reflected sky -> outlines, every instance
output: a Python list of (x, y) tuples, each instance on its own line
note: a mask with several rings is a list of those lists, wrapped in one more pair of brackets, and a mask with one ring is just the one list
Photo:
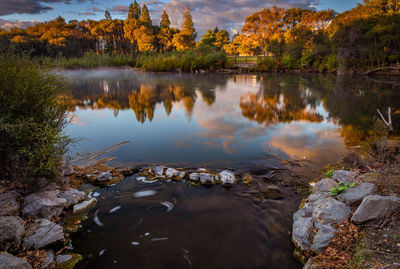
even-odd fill
[[(143, 73), (125, 69), (98, 69), (94, 70), (67, 71), (63, 73), (69, 80), (73, 86), (71, 105), (72, 123), (66, 132), (73, 137), (82, 139), (71, 152), (95, 152), (128, 139), (130, 143), (111, 153), (121, 163), (147, 164), (160, 163), (182, 166), (200, 166), (251, 167), (261, 165), (273, 166), (284, 160), (308, 160), (320, 167), (341, 157), (346, 149), (346, 137), (354, 135), (342, 132), (350, 125), (357, 130), (370, 123), (374, 118), (373, 113), (369, 121), (357, 113), (363, 111), (376, 96), (364, 97), (369, 94), (360, 94), (347, 88), (345, 94), (339, 85), (349, 84), (329, 75), (321, 76), (301, 77), (297, 75), (231, 75), (209, 74), (200, 75)], [(348, 110), (354, 101), (354, 111), (344, 111), (336, 107), (345, 102), (344, 106)], [(375, 105), (385, 105), (391, 99), (384, 95), (383, 102)]]

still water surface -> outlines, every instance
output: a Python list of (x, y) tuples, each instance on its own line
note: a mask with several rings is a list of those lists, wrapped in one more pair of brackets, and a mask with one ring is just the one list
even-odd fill
[[(210, 74), (199, 75), (183, 74), (156, 74), (136, 72), (128, 69), (98, 69), (62, 72), (74, 86), (71, 108), (73, 119), (66, 132), (73, 137), (82, 139), (71, 151), (84, 157), (84, 152), (97, 152), (127, 139), (129, 143), (104, 156), (115, 156), (114, 165), (144, 165), (163, 164), (178, 167), (204, 167), (238, 169), (260, 176), (266, 182), (271, 179), (276, 184), (292, 177), (306, 181), (325, 165), (341, 158), (347, 147), (358, 145), (369, 135), (376, 118), (376, 108), (399, 107), (400, 92), (392, 90), (392, 85), (365, 78), (338, 77), (327, 75), (232, 75)], [(134, 175), (115, 186), (99, 190), (98, 204), (89, 214), (82, 230), (73, 235), (73, 247), (87, 258), (79, 266), (83, 268), (302, 268), (292, 256), (293, 247), (290, 241), (291, 217), (302, 197), (292, 187), (283, 188), (284, 200), (256, 200), (246, 194), (248, 187), (238, 184), (232, 188), (191, 186), (187, 183), (161, 182), (147, 184), (137, 181)], [(152, 189), (154, 195), (135, 198), (135, 192)], [(101, 228), (92, 221), (97, 210), (97, 215), (104, 224)], [(174, 208), (168, 212), (165, 203), (173, 204)], [(108, 211), (118, 206), (122, 208), (113, 213)]]

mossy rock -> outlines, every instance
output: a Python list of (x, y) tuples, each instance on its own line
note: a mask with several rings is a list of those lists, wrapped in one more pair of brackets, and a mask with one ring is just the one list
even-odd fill
[(57, 269), (73, 269), (76, 265), (77, 263), (83, 259), (82, 255), (75, 253), (67, 252), (69, 253), (65, 253), (65, 255), (70, 255), (72, 258), (67, 261), (57, 264)]
[(249, 174), (245, 174), (242, 179), (242, 183), (248, 186), (252, 186), (254, 182), (253, 181), (253, 177)]

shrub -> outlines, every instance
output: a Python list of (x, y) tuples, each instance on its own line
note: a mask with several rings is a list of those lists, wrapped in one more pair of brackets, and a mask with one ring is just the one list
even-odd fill
[(257, 70), (262, 71), (277, 71), (279, 67), (279, 63), (274, 59), (271, 57), (263, 57), (257, 61)]
[(284, 57), (283, 55), (282, 61), (283, 67), (286, 69), (298, 69), (300, 64), (298, 60), (293, 57), (289, 55), (285, 55)]
[(0, 174), (0, 178), (17, 185), (18, 188), (30, 188), (39, 187), (29, 180), (43, 178), (54, 179), (58, 176), (58, 169), (63, 155), (70, 140), (62, 134), (63, 130), (67, 123), (66, 106), (60, 97), (65, 91), (65, 85), (62, 79), (54, 75), (39, 69), (37, 66), (26, 60), (17, 59), (13, 57), (0, 56)]

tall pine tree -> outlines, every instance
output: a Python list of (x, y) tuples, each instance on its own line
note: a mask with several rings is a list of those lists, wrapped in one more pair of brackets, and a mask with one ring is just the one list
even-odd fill
[(106, 10), (105, 13), (105, 19), (108, 20), (112, 20), (111, 16), (108, 10)]
[(189, 6), (187, 5), (183, 13), (183, 23), (181, 28), (180, 33), (175, 34), (173, 38), (173, 44), (179, 52), (180, 51), (184, 51), (194, 47), (195, 45), (195, 39), (197, 35), (194, 26), (194, 24)]
[(170, 26), (170, 22), (169, 17), (165, 10), (163, 10), (163, 12), (160, 23), (160, 27), (163, 28), (169, 28)]
[(146, 25), (151, 26), (152, 22), (150, 18), (150, 16), (147, 6), (144, 4), (142, 8), (141, 15), (141, 22)]
[(135, 0), (134, 3), (129, 5), (128, 15), (128, 19), (139, 19), (141, 14), (140, 6), (138, 4)]

